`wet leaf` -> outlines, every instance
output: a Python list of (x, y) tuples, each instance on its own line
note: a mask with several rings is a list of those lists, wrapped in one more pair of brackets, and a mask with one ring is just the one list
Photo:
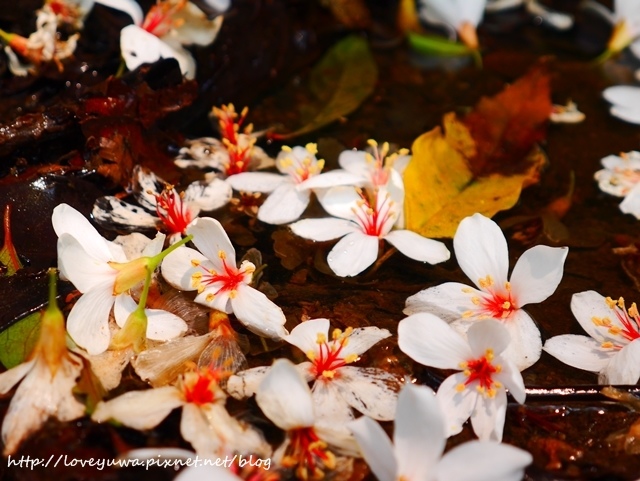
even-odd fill
[(495, 172), (510, 174), (522, 172), (528, 168), (522, 162), (535, 144), (546, 137), (546, 128), (552, 108), (550, 93), (550, 82), (547, 61), (541, 60), (529, 72), (517, 80), (495, 96), (482, 98), (473, 110), (461, 120), (467, 126), (476, 147), (475, 155), (469, 159), (469, 165), (475, 176), (480, 176)]
[(312, 70), (308, 80), (308, 88), (314, 99), (312, 105), (299, 105), (300, 119), (303, 126), (293, 132), (282, 134), (274, 133), (270, 136), (277, 140), (287, 140), (314, 131), (349, 114), (358, 108), (362, 103), (373, 91), (377, 81), (378, 70), (366, 40), (358, 36), (353, 35), (346, 38), (331, 48), (328, 52)]
[[(427, 237), (453, 237), (459, 223), (463, 218), (478, 212), (486, 216), (491, 217), (501, 210), (509, 209), (517, 202), (523, 185), (527, 184), (537, 172), (536, 170), (509, 176), (497, 173), (477, 178), (472, 173), (463, 154), (453, 146), (456, 142), (443, 134), (439, 127), (419, 137), (413, 144), (413, 155), (404, 175), (406, 193), (405, 204), (405, 212), (407, 228)], [(533, 150), (531, 164), (540, 166), (545, 160), (540, 151)]]
[(9, 369), (23, 362), (32, 351), (38, 339), (41, 314), (37, 312), (26, 317), (0, 333), (0, 362), (8, 369)]

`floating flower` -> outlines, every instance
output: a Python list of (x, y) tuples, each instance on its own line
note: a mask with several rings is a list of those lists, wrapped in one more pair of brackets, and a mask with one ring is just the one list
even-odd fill
[[(318, 414), (329, 413), (328, 418), (340, 412), (343, 418), (352, 418), (351, 408), (378, 420), (393, 420), (399, 384), (395, 377), (382, 369), (351, 366), (362, 354), (379, 341), (390, 336), (389, 331), (372, 326), (354, 329), (348, 327), (344, 332), (338, 329), (334, 330), (329, 341), (330, 320), (326, 319), (314, 319), (303, 322), (294, 328), (284, 340), (297, 347), (305, 353), (309, 361), (297, 365), (297, 369), (302, 373), (308, 381), (313, 381), (312, 396)], [(258, 367), (241, 372), (229, 378), (227, 385), (227, 392), (235, 397), (241, 398), (253, 395), (261, 380), (272, 367)]]
[(186, 141), (186, 147), (180, 148), (180, 153), (174, 162), (179, 168), (188, 168), (211, 169), (221, 173), (226, 177), (245, 172), (266, 168), (273, 166), (273, 160), (259, 147), (255, 145), (257, 137), (253, 132), (252, 123), (242, 128), (248, 113), (246, 106), (238, 116), (232, 103), (219, 108), (214, 107), (211, 114), (217, 118), (221, 139), (206, 137)]
[(580, 335), (568, 334), (556, 336), (546, 341), (544, 350), (568, 365), (576, 368), (599, 373), (599, 384), (636, 384), (640, 377), (640, 338), (640, 315), (634, 302), (627, 310), (623, 297), (616, 300), (606, 298), (594, 291), (587, 291), (572, 295), (571, 308), (577, 320), (590, 337)]
[(346, 429), (345, 424), (346, 419), (341, 419), (337, 412), (330, 423), (318, 419), (310, 390), (305, 380), (288, 359), (277, 359), (260, 384), (255, 397), (257, 403), (265, 415), (269, 419), (278, 427), (286, 432), (286, 439), (274, 454), (274, 462), (285, 468), (293, 469), (298, 479), (322, 479), (325, 469), (334, 469), (336, 465), (335, 452), (357, 457), (357, 448), (354, 439)]
[[(71, 281), (83, 295), (78, 299), (68, 316), (67, 328), (74, 341), (92, 355), (100, 354), (108, 348), (111, 337), (109, 326), (109, 314), (114, 306), (114, 317), (119, 326), (123, 327), (130, 315), (136, 308), (136, 303), (131, 297), (129, 290), (141, 283), (146, 278), (148, 269), (153, 271), (169, 251), (161, 252), (165, 235), (158, 235), (154, 241), (149, 243), (144, 256), (128, 260), (121, 246), (103, 238), (84, 216), (67, 204), (60, 204), (53, 210), (52, 221), (53, 227), (58, 237), (58, 264), (62, 277)], [(185, 332), (187, 327), (184, 321), (175, 315), (160, 310), (148, 309), (146, 313), (148, 320), (147, 338), (158, 340), (168, 340)]]
[(50, 9), (44, 8), (37, 11), (36, 30), (27, 38), (0, 30), (0, 37), (6, 44), (4, 49), (9, 61), (9, 67), (12, 73), (17, 76), (25, 76), (36, 71), (42, 64), (53, 63), (57, 66), (59, 71), (63, 71), (62, 61), (72, 55), (75, 50), (79, 36), (75, 33), (65, 40), (61, 39), (57, 31), (57, 15)]
[(49, 304), (46, 310), (42, 313), (39, 338), (32, 352), (26, 361), (0, 374), (0, 394), (4, 395), (16, 385), (20, 383), (12, 399), (2, 424), (2, 435), (5, 456), (15, 453), (22, 441), (28, 436), (39, 429), (48, 418), (54, 417), (64, 422), (83, 417), (86, 408), (72, 395), (83, 366), (81, 358), (67, 349), (64, 318), (56, 303), (56, 270), (50, 270)]
[(339, 277), (356, 276), (374, 263), (378, 257), (381, 240), (386, 240), (406, 256), (419, 261), (435, 264), (449, 259), (450, 253), (443, 243), (425, 238), (412, 231), (406, 230), (392, 230), (399, 214), (397, 208), (388, 191), (380, 188), (368, 195), (360, 189), (336, 187), (331, 189), (322, 196), (322, 204), (329, 213), (336, 217), (317, 219), (304, 219), (291, 225), (292, 231), (298, 236), (316, 241), (327, 241), (342, 237), (329, 254), (327, 260), (330, 267)]
[(640, 5), (634, 0), (614, 0), (613, 5), (613, 11), (610, 10), (601, 3), (593, 1), (586, 1), (583, 8), (589, 8), (599, 14), (606, 20), (613, 25), (613, 31), (611, 36), (607, 45), (607, 49), (600, 58), (604, 60), (613, 54), (620, 52), (628, 46), (635, 56), (640, 57), (640, 41), (637, 40), (640, 35)]
[[(640, 124), (640, 88), (633, 86), (615, 86), (607, 88), (603, 91), (603, 95), (606, 100), (611, 103), (610, 114), (624, 121), (635, 124)], [(640, 46), (639, 48), (639, 58), (640, 56)]]
[(350, 423), (349, 427), (354, 434), (364, 458), (379, 481), (448, 481), (452, 480), (463, 481), (493, 480), (510, 481), (518, 481), (522, 479), (525, 467), (532, 462), (532, 456), (527, 452), (512, 446), (489, 441), (472, 441), (459, 445), (443, 455), (447, 436), (442, 414), (432, 390), (427, 387), (408, 384), (400, 392), (394, 426), (393, 445), (379, 424), (364, 416)]
[(636, 151), (632, 151), (618, 155), (610, 155), (600, 160), (605, 169), (597, 171), (594, 176), (598, 183), (600, 189), (604, 192), (617, 197), (624, 197), (624, 200), (620, 203), (619, 207), (622, 212), (634, 215), (636, 218), (640, 219), (640, 152)]
[(566, 105), (553, 104), (551, 113), (549, 118), (552, 123), (581, 123), (586, 117), (584, 113), (578, 110), (577, 105), (573, 101), (569, 100)]
[(187, 227), (187, 233), (193, 235), (193, 243), (201, 252), (185, 247), (180, 247), (166, 257), (162, 265), (162, 273), (166, 281), (177, 289), (188, 291), (197, 290), (198, 294), (194, 301), (227, 313), (232, 313), (250, 330), (260, 335), (278, 339), (288, 334), (284, 326), (286, 319), (281, 309), (272, 302), (261, 292), (250, 286), (255, 270), (255, 264), (245, 260), (238, 269), (236, 265), (235, 251), (224, 229), (217, 220), (210, 218), (198, 218)]
[(433, 314), (419, 313), (403, 319), (398, 326), (398, 343), (401, 350), (413, 359), (423, 365), (440, 369), (463, 370), (446, 378), (439, 387), (437, 397), (444, 415), (448, 437), (462, 431), (462, 424), (470, 418), (475, 433), (482, 440), (501, 441), (507, 406), (506, 387), (515, 399), (522, 404), (526, 396), (523, 380), (516, 366), (503, 354), (510, 342), (509, 332), (496, 320), (488, 320), (476, 323), (469, 328), (466, 339), (443, 320)]
[(170, 185), (140, 165), (136, 165), (133, 170), (134, 188), (134, 196), (138, 204), (132, 204), (114, 196), (105, 196), (96, 200), (92, 214), (97, 223), (105, 227), (118, 229), (157, 228), (167, 233), (172, 244), (185, 234), (186, 228), (198, 215), (200, 211), (209, 211), (217, 209), (229, 203), (232, 194), (231, 187), (221, 179), (214, 178), (207, 182), (199, 181), (193, 182), (180, 194)]
[(475, 50), (479, 48), (476, 29), (482, 19), (486, 3), (486, 0), (419, 0), (419, 14), (422, 19), (429, 23), (442, 25), (449, 28), (456, 33), (462, 42), (470, 48)]
[(325, 161), (316, 159), (317, 149), (316, 144), (309, 143), (305, 147), (297, 146), (292, 149), (288, 147), (283, 147), (276, 160), (276, 165), (282, 175), (264, 172), (245, 172), (230, 176), (226, 181), (236, 190), (243, 192), (252, 192), (269, 193), (268, 197), (259, 208), (257, 216), (259, 220), (271, 224), (283, 224), (297, 220), (307, 207), (310, 201), (311, 190), (315, 188), (325, 188), (337, 185), (346, 185), (358, 182), (358, 177), (345, 172), (333, 171), (320, 175)]
[(480, 319), (492, 318), (502, 321), (508, 329), (512, 341), (504, 356), (512, 359), (521, 371), (532, 365), (540, 358), (542, 344), (539, 331), (532, 319), (522, 308), (528, 304), (541, 302), (553, 294), (562, 279), (564, 262), (568, 253), (568, 247), (554, 248), (540, 245), (527, 250), (518, 260), (508, 281), (509, 256), (506, 239), (496, 223), (480, 214), (475, 214), (462, 220), (454, 237), (454, 250), (461, 269), (476, 285), (477, 289), (460, 283), (450, 282), (426, 289), (408, 298), (404, 312), (408, 315), (420, 312), (431, 312), (443, 318), (461, 332), (465, 332), (473, 323)]
[(139, 391), (131, 391), (106, 402), (100, 402), (91, 416), (94, 421), (103, 422), (113, 419), (129, 427), (140, 430), (150, 429), (156, 426), (170, 414), (173, 409), (182, 407), (182, 413), (180, 430), (182, 437), (192, 445), (198, 455), (215, 457), (227, 452), (252, 453), (265, 456), (270, 454), (270, 447), (254, 429), (230, 416), (225, 407), (226, 396), (219, 387), (220, 373), (207, 369), (185, 373), (175, 386), (167, 386)]
[[(207, 46), (214, 42), (221, 27), (223, 18), (220, 14), (212, 20), (208, 19), (205, 13), (194, 4), (185, 0), (159, 0), (150, 10), (142, 21), (137, 15), (132, 17), (134, 23), (122, 29), (120, 38), (121, 52), (129, 70), (133, 70), (145, 63), (152, 63), (157, 61), (161, 58), (174, 58), (178, 61), (182, 73), (188, 80), (195, 77), (196, 67), (194, 58), (183, 46), (188, 45), (194, 45)], [(230, 1), (214, 1), (214, 5), (222, 11), (227, 9)]]

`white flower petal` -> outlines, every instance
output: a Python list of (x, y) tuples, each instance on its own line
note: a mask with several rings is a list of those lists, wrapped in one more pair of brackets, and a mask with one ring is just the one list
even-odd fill
[(636, 184), (627, 194), (619, 206), (620, 210), (624, 213), (631, 214), (638, 219), (640, 219), (640, 184)]
[(3, 395), (9, 391), (32, 369), (35, 362), (35, 358), (22, 363), (0, 374), (0, 394)]
[(511, 337), (511, 341), (509, 345), (503, 352), (503, 357), (509, 359), (514, 362), (518, 369), (522, 371), (536, 363), (539, 359), (541, 355), (542, 343), (540, 332), (537, 326), (528, 314), (522, 310), (517, 310), (505, 324)]
[(169, 284), (179, 290), (188, 291), (194, 290), (192, 279), (192, 275), (199, 270), (191, 263), (195, 261), (196, 265), (207, 261), (207, 258), (197, 251), (187, 247), (181, 246), (166, 256), (161, 265), (161, 271), (164, 278)]
[(166, 341), (175, 338), (184, 334), (188, 329), (186, 322), (180, 317), (164, 310), (156, 309), (145, 309), (148, 321), (146, 335), (148, 339), (160, 341)]
[(589, 337), (580, 335), (567, 334), (553, 337), (546, 341), (543, 348), (544, 350), (564, 363), (573, 367), (593, 372), (599, 372), (607, 366), (610, 360), (617, 352), (601, 348), (601, 343)]
[(423, 365), (443, 369), (459, 369), (459, 364), (473, 357), (468, 345), (460, 334), (453, 329), (444, 321), (435, 315), (427, 313), (418, 313), (401, 320), (398, 326), (398, 344), (400, 349), (411, 358)]
[(277, 426), (286, 431), (297, 428), (313, 426), (315, 420), (311, 393), (305, 379), (300, 374), (292, 363), (285, 359), (277, 359), (267, 374), (263, 379), (256, 393), (256, 402), (266, 416)]
[[(346, 430), (346, 425), (354, 420), (354, 416), (351, 408), (345, 399), (341, 396), (341, 392), (334, 380), (327, 381), (319, 380), (313, 384), (311, 395), (313, 402), (313, 407), (316, 421), (315, 425), (322, 424), (334, 430)], [(346, 434), (349, 434), (347, 430)]]
[(469, 418), (475, 407), (479, 395), (474, 389), (466, 388), (461, 391), (457, 389), (459, 385), (464, 385), (467, 378), (463, 373), (459, 372), (452, 375), (445, 379), (439, 387), (436, 396), (441, 410), (443, 414), (444, 426), (447, 437), (457, 434), (462, 430), (462, 426)]
[(137, 25), (141, 24), (144, 18), (142, 10), (140, 6), (136, 1), (132, 0), (95, 0), (95, 2), (106, 6), (123, 12), (129, 15), (133, 21), (133, 23)]
[(333, 218), (320, 218), (318, 219), (304, 219), (290, 225), (291, 230), (297, 235), (304, 238), (316, 241), (326, 241), (336, 239), (354, 231), (358, 230), (358, 226), (354, 223), (348, 220)]
[(334, 170), (310, 177), (299, 185), (301, 188), (310, 189), (316, 189), (329, 188), (339, 186), (360, 186), (363, 182), (363, 178), (341, 169)]
[(366, 159), (367, 152), (357, 150), (346, 150), (340, 153), (338, 160), (339, 164), (343, 169), (356, 176), (366, 179), (369, 175), (368, 163)]
[(352, 407), (363, 414), (377, 420), (386, 421), (394, 420), (398, 393), (401, 384), (395, 376), (379, 368), (364, 368), (352, 366), (345, 366), (339, 369), (339, 376), (332, 380), (326, 382), (332, 383), (336, 386), (342, 398)]
[(232, 186), (234, 190), (242, 192), (250, 192), (271, 193), (278, 187), (284, 183), (291, 183), (288, 177), (280, 174), (263, 172), (246, 172), (233, 175), (227, 178), (226, 182)]
[(70, 234), (64, 233), (59, 237), (57, 242), (58, 260), (58, 265), (61, 275), (65, 279), (70, 280), (79, 291), (83, 293), (90, 291), (98, 286), (109, 282), (113, 285), (116, 277), (117, 271), (110, 267), (107, 262), (97, 258), (89, 254), (78, 240), (77, 238)]
[(530, 14), (540, 18), (554, 28), (561, 31), (571, 29), (574, 23), (573, 17), (571, 15), (558, 12), (548, 8), (537, 1), (534, 0), (525, 2), (526, 9)]
[(155, 228), (159, 220), (157, 216), (153, 215), (137, 205), (131, 204), (113, 196), (104, 196), (96, 200), (92, 212), (92, 216), (99, 224), (113, 228), (120, 229), (145, 228)]
[(220, 257), (221, 251), (226, 257), (226, 263), (235, 267), (236, 261), (235, 250), (228, 236), (219, 221), (209, 217), (198, 218), (187, 227), (187, 234), (193, 235), (193, 243), (201, 253), (211, 261), (218, 271), (224, 271), (224, 266)]
[(517, 261), (510, 278), (512, 293), (517, 302), (519, 308), (531, 303), (540, 303), (554, 293), (562, 278), (564, 263), (568, 253), (568, 247), (556, 248), (539, 245), (527, 250)]
[(352, 210), (362, 198), (356, 188), (349, 186), (337, 186), (327, 189), (323, 189), (316, 192), (316, 195), (321, 205), (331, 216), (349, 220), (355, 220), (356, 216)]
[(636, 107), (637, 103), (636, 105), (626, 106), (616, 105), (610, 108), (611, 115), (629, 123), (636, 124), (640, 124), (640, 108)]
[(275, 339), (280, 339), (287, 335), (288, 333), (284, 326), (286, 319), (281, 308), (276, 305), (261, 292), (245, 284), (240, 284), (237, 288), (237, 292), (236, 296), (231, 298), (231, 304), (235, 315), (249, 330), (264, 337), (269, 337)]
[(467, 332), (467, 338), (472, 355), (475, 358), (480, 357), (485, 355), (487, 350), (490, 349), (496, 354), (500, 354), (508, 347), (511, 340), (510, 335), (507, 328), (498, 321), (490, 319), (475, 322), (470, 326)]
[(271, 368), (271, 366), (260, 366), (239, 372), (229, 377), (226, 387), (226, 392), (231, 396), (237, 399), (243, 399), (254, 395), (262, 381)]
[(612, 357), (609, 363), (601, 373), (603, 378), (599, 383), (616, 384), (637, 384), (640, 377), (640, 342), (636, 339), (623, 348), (616, 354)]
[(398, 464), (397, 476), (402, 479), (421, 480), (431, 479), (433, 471), (444, 449), (446, 439), (444, 421), (438, 400), (431, 389), (426, 387), (406, 384), (399, 395), (397, 417), (395, 422), (394, 439), (396, 457)]
[(479, 280), (490, 274), (496, 285), (504, 285), (507, 280), (508, 268), (509, 267), (507, 242), (500, 228), (494, 221), (480, 214), (475, 214), (461, 221), (456, 232), (453, 243), (457, 261), (463, 271), (475, 285), (479, 287)]
[(465, 312), (476, 308), (472, 301), (473, 296), (481, 296), (482, 292), (461, 283), (447, 282), (434, 287), (425, 289), (410, 297), (406, 301), (406, 306), (403, 312), (408, 315), (422, 312), (426, 312), (434, 314), (448, 322), (452, 322), (462, 317)]
[(500, 365), (501, 371), (493, 376), (495, 380), (503, 384), (512, 396), (518, 403), (523, 404), (526, 398), (526, 391), (523, 378), (521, 374), (513, 363), (507, 359), (497, 356), (496, 356), (494, 364)]
[(341, 277), (347, 277), (356, 276), (374, 263), (378, 256), (379, 244), (379, 238), (365, 234), (360, 231), (356, 231), (348, 234), (338, 241), (329, 253), (327, 259), (328, 264), (335, 274)]
[(379, 481), (393, 481), (397, 479), (396, 475), (398, 471), (393, 445), (383, 429), (379, 424), (366, 416), (362, 416), (348, 425), (358, 444), (363, 457), (370, 469)]
[(190, 205), (194, 205), (200, 210), (207, 212), (221, 208), (229, 202), (232, 197), (232, 190), (230, 184), (219, 178), (214, 178), (207, 182), (194, 182), (190, 184), (184, 192), (184, 200)]
[(603, 97), (609, 102), (613, 104), (617, 107), (632, 106), (640, 105), (640, 88), (633, 86), (624, 86), (620, 85), (607, 88), (603, 91)]
[(441, 242), (426, 238), (412, 231), (406, 230), (394, 230), (385, 235), (384, 239), (389, 242), (403, 254), (408, 257), (415, 260), (431, 264), (435, 264), (446, 261), (450, 258), (450, 253), (446, 246)]
[[(330, 323), (329, 319), (323, 318), (318, 318), (305, 321), (302, 322), (295, 327), (288, 336), (284, 337), (285, 341), (295, 346), (305, 354), (311, 351), (315, 353), (318, 349), (318, 334), (321, 334), (328, 338)], [(351, 337), (347, 345), (348, 346), (351, 342)]]
[(594, 339), (601, 342), (607, 338), (606, 334), (607, 328), (598, 327), (593, 321), (594, 318), (603, 319), (608, 318), (615, 322), (614, 313), (607, 303), (604, 297), (595, 291), (584, 291), (573, 295), (571, 301), (571, 308), (572, 312), (583, 329)]
[(242, 479), (223, 467), (208, 465), (192, 465), (181, 471), (179, 473), (174, 479), (174, 481), (201, 481), (205, 480), (226, 481), (243, 481)]
[(111, 337), (108, 324), (109, 315), (115, 299), (112, 293), (112, 285), (108, 283), (97, 287), (82, 295), (74, 305), (67, 319), (67, 331), (76, 344), (86, 350), (89, 354), (96, 355), (102, 353), (108, 348)]
[(380, 341), (391, 336), (391, 333), (386, 329), (382, 329), (375, 326), (368, 326), (366, 327), (354, 329), (349, 336), (347, 345), (343, 347), (341, 354), (345, 357), (351, 354), (361, 355)]
[(114, 317), (117, 324), (120, 328), (123, 328), (130, 314), (134, 312), (137, 308), (137, 303), (129, 294), (124, 294), (116, 297), (113, 307)]
[(310, 198), (310, 192), (307, 190), (298, 190), (293, 183), (285, 183), (276, 188), (267, 198), (258, 210), (258, 219), (263, 222), (275, 225), (279, 225), (295, 221), (301, 216), (309, 204)]
[(52, 223), (55, 233), (59, 237), (66, 233), (74, 237), (87, 252), (92, 256), (101, 261), (106, 262), (113, 260), (119, 261), (121, 259), (113, 259), (111, 250), (109, 248), (109, 243), (105, 240), (82, 214), (72, 207), (63, 203), (55, 207), (52, 214)]
[(113, 419), (129, 427), (139, 430), (151, 429), (156, 426), (166, 418), (172, 410), (185, 404), (180, 392), (175, 386), (163, 387), (139, 391), (130, 391), (111, 400), (98, 403), (92, 417), (94, 421), (101, 423)]
[(38, 358), (17, 389), (6, 412), (2, 426), (2, 437), (4, 444), (4, 455), (13, 454), (24, 439), (32, 433), (39, 429), (49, 417), (55, 417), (63, 422), (69, 421), (83, 416), (85, 411), (84, 405), (76, 400), (72, 391), (80, 374), (82, 367), (82, 363), (76, 355), (69, 353), (68, 357), (64, 358), (53, 377), (47, 363), (42, 356)]
[(475, 408), (470, 417), (472, 426), (475, 433), (481, 441), (496, 441), (500, 442), (502, 440), (507, 404), (507, 398), (504, 389), (499, 389), (493, 398), (486, 397), (478, 394)]
[[(532, 462), (532, 456), (528, 452), (510, 445), (487, 441), (470, 441), (455, 447), (444, 455), (437, 467), (435, 477), (436, 481), (518, 481), (522, 480), (525, 468)], [(468, 468), (473, 465), (473, 469)]]
[(184, 8), (180, 9), (174, 16), (174, 23), (176, 26), (167, 34), (183, 45), (193, 45), (208, 46), (214, 42), (222, 25), (223, 20), (223, 16), (217, 16), (210, 20), (205, 13), (192, 2), (187, 2)]

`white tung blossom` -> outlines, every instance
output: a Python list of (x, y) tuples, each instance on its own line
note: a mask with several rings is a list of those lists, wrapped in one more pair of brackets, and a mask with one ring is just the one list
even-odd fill
[(408, 298), (404, 312), (408, 315), (420, 312), (430, 312), (444, 319), (462, 333), (466, 332), (477, 320), (491, 318), (501, 321), (509, 330), (511, 342), (504, 356), (512, 359), (521, 371), (532, 365), (540, 358), (542, 345), (540, 333), (532, 318), (522, 309), (526, 304), (542, 302), (554, 293), (562, 278), (564, 262), (568, 253), (568, 247), (556, 248), (540, 245), (527, 250), (518, 260), (509, 278), (509, 259), (507, 242), (499, 226), (492, 220), (480, 214), (475, 214), (462, 220), (454, 237), (454, 250), (461, 269), (474, 283), (476, 288), (455, 282), (450, 282), (426, 289)]
[(618, 155), (610, 155), (600, 160), (604, 168), (596, 172), (594, 176), (601, 190), (606, 193), (615, 196), (624, 198), (619, 207), (622, 212), (634, 215), (636, 218), (640, 219), (640, 152), (636, 151), (625, 152)]

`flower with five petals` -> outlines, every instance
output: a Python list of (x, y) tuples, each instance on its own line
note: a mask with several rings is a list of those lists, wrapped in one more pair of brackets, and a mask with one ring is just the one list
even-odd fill
[(364, 416), (349, 424), (349, 429), (353, 432), (364, 458), (379, 481), (496, 481), (521, 481), (526, 466), (532, 462), (532, 456), (525, 451), (511, 446), (489, 441), (470, 441), (456, 447), (443, 455), (447, 436), (442, 414), (432, 390), (428, 387), (406, 384), (399, 395), (397, 413), (395, 418), (393, 444), (379, 424)]
[(210, 218), (198, 218), (187, 227), (187, 233), (193, 236), (193, 243), (200, 251), (186, 247), (180, 247), (166, 257), (161, 268), (163, 276), (167, 282), (177, 289), (185, 291), (198, 291), (196, 302), (226, 313), (233, 313), (249, 330), (260, 335), (277, 339), (284, 337), (288, 333), (284, 327), (286, 319), (281, 309), (271, 301), (261, 292), (250, 286), (256, 268), (254, 264), (245, 260), (238, 269), (236, 262), (235, 250), (222, 226), (217, 220)]
[[(352, 408), (377, 420), (391, 420), (394, 414), (399, 386), (396, 377), (381, 369), (350, 366), (373, 345), (391, 335), (389, 331), (372, 326), (353, 329), (348, 327), (344, 332), (338, 329), (333, 330), (329, 341), (330, 323), (328, 319), (321, 318), (305, 321), (296, 326), (284, 340), (297, 347), (305, 353), (309, 360), (296, 366), (306, 379), (313, 382), (312, 396), (318, 416), (330, 419), (339, 413), (342, 419), (353, 419)], [(254, 394), (260, 382), (271, 368), (271, 366), (248, 369), (230, 377), (227, 384), (227, 391), (233, 396), (239, 398), (247, 397)]]
[(509, 330), (511, 342), (504, 356), (512, 359), (522, 371), (540, 359), (542, 344), (539, 331), (533, 320), (522, 308), (528, 304), (541, 302), (553, 294), (562, 279), (564, 262), (568, 253), (568, 247), (556, 248), (540, 245), (527, 250), (517, 261), (510, 278), (507, 277), (509, 265), (507, 241), (498, 225), (490, 219), (480, 214), (475, 214), (462, 220), (454, 237), (454, 250), (461, 269), (475, 284), (476, 288), (455, 282), (446, 283), (426, 289), (408, 298), (404, 312), (408, 315), (420, 312), (429, 312), (437, 315), (449, 322), (460, 332), (465, 332), (476, 320), (491, 318), (501, 321)]
[(464, 422), (470, 418), (473, 429), (480, 440), (501, 441), (505, 419), (507, 404), (506, 387), (515, 399), (522, 404), (526, 396), (522, 376), (514, 364), (502, 355), (510, 342), (508, 330), (497, 321), (491, 319), (476, 323), (468, 330), (466, 339), (443, 320), (433, 314), (419, 313), (403, 319), (398, 326), (398, 345), (402, 351), (420, 364), (441, 369), (462, 370), (445, 379), (440, 386), (436, 395), (445, 417), (445, 428), (449, 436), (459, 433)]
[(594, 291), (587, 291), (572, 295), (571, 309), (577, 320), (590, 337), (572, 334), (566, 334), (553, 337), (547, 340), (544, 346), (544, 350), (561, 361), (573, 367), (599, 373), (599, 384), (636, 384), (640, 377), (640, 315), (634, 302), (627, 310), (623, 297), (616, 300), (606, 298)]
[(370, 193), (350, 187), (334, 187), (321, 195), (321, 203), (326, 210), (335, 217), (318, 219), (304, 219), (290, 225), (293, 232), (298, 236), (316, 241), (326, 241), (342, 237), (330, 252), (327, 259), (329, 266), (339, 277), (356, 276), (374, 263), (378, 257), (381, 241), (385, 239), (406, 256), (416, 260), (433, 264), (443, 262), (449, 259), (450, 253), (443, 243), (423, 237), (413, 231), (405, 230), (392, 230), (399, 215), (397, 206), (386, 189), (377, 189)]

